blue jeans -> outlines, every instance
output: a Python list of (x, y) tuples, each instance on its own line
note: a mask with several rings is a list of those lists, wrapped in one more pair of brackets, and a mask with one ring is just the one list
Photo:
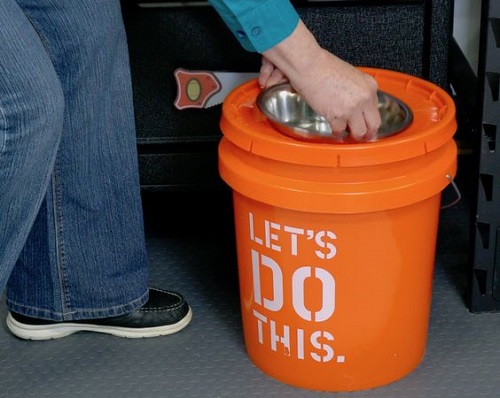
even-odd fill
[(118, 0), (0, 0), (0, 294), (6, 287), (7, 305), (11, 310), (29, 316), (59, 321), (114, 316), (132, 311), (143, 305), (148, 297), (148, 262), (143, 227), (130, 74), (125, 32)]

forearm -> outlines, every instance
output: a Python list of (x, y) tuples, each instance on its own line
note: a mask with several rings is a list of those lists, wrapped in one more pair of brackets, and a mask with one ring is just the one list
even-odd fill
[(263, 52), (263, 55), (273, 64), (278, 68), (292, 81), (299, 81), (303, 79), (312, 78), (309, 74), (313, 73), (315, 64), (322, 62), (322, 58), (326, 55), (324, 51), (320, 46), (313, 35), (307, 28), (301, 20), (291, 35), (273, 47)]

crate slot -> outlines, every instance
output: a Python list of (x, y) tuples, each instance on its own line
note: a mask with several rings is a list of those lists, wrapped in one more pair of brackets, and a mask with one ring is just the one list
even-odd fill
[(490, 234), (490, 225), (489, 223), (477, 222), (476, 224), (477, 230), (481, 239), (482, 243), (483, 249), (487, 249), (489, 248)]
[(500, 299), (500, 242), (500, 228), (497, 228), (496, 233), (496, 241), (494, 261), (493, 276), (493, 280), (492, 293), (494, 300), (499, 301)]
[(493, 102), (497, 102), (499, 98), (499, 90), (500, 76), (498, 73), (494, 72), (486, 72), (486, 76), (488, 83), (490, 87), (492, 99)]
[(482, 185), (485, 196), (486, 201), (490, 202), (492, 201), (493, 193), (493, 186), (494, 176), (490, 174), (480, 173), (480, 177), (481, 185)]
[(497, 125), (494, 124), (484, 123), (483, 123), (483, 130), (486, 143), (487, 143), (488, 149), (492, 153), (496, 151), (496, 147)]
[(495, 43), (497, 48), (499, 48), (500, 46), (500, 19), (498, 18), (490, 18), (489, 20), (493, 35), (495, 39)]
[(481, 296), (486, 296), (487, 279), (488, 274), (487, 271), (479, 269), (475, 269), (474, 272), (474, 276)]

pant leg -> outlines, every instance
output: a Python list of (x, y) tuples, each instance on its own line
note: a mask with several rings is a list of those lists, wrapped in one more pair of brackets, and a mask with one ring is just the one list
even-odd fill
[(14, 0), (0, 1), (0, 102), (0, 293), (4, 290), (7, 281), (31, 228), (49, 183), (62, 131), (64, 105), (62, 89), (52, 64), (39, 37), (18, 5)]
[(17, 0), (40, 36), (51, 59), (60, 82), (64, 96), (64, 116), (61, 140), (47, 194), (27, 241), (8, 282), (7, 302), (10, 309), (26, 315), (57, 320), (66, 320), (113, 316), (134, 310), (147, 300), (148, 264), (144, 235), (139, 183), (131, 84), (126, 38), (118, 0)]

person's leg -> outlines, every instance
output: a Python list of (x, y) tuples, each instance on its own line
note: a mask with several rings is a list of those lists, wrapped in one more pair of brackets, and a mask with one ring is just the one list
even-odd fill
[[(131, 85), (126, 38), (118, 0), (81, 0), (77, 2), (62, 0), (17, 0), (35, 28), (50, 57), (60, 80), (65, 99), (63, 133), (47, 195), (26, 243), (8, 282), (7, 303), (11, 312), (19, 315), (18, 320), (24, 316), (53, 321), (76, 321), (90, 319), (127, 316), (111, 322), (115, 326), (128, 328), (127, 320), (133, 315), (134, 328), (155, 327), (179, 321), (179, 325), (138, 335), (116, 334), (128, 337), (146, 337), (174, 332), (185, 326), (190, 320), (190, 309), (179, 295), (157, 290), (148, 290), (148, 260), (145, 244), (140, 196)], [(151, 306), (170, 309), (145, 323), (145, 304), (149, 297)], [(70, 332), (89, 329), (76, 322)], [(41, 336), (20, 336), (28, 338), (43, 338), (62, 337), (49, 334)], [(113, 332), (110, 328), (98, 328), (94, 331)], [(142, 312), (139, 318), (134, 311), (140, 308)], [(66, 330), (59, 329), (63, 335), (68, 334)], [(12, 318), (8, 327), (14, 326)]]
[(9, 279), (7, 293), (9, 309), (24, 315), (59, 321), (120, 315), (138, 308), (147, 301), (148, 283), (148, 262), (143, 235), (131, 90), (126, 44), (118, 1), (105, 0), (84, 0), (73, 2), (62, 0), (18, 0), (49, 54), (61, 84), (65, 99), (63, 133), (49, 189), (27, 242)]
[(32, 226), (48, 186), (62, 131), (64, 103), (62, 89), (52, 64), (37, 34), (15, 0), (6, 0), (0, 2), (0, 98), (0, 293), (3, 292), (12, 270)]

